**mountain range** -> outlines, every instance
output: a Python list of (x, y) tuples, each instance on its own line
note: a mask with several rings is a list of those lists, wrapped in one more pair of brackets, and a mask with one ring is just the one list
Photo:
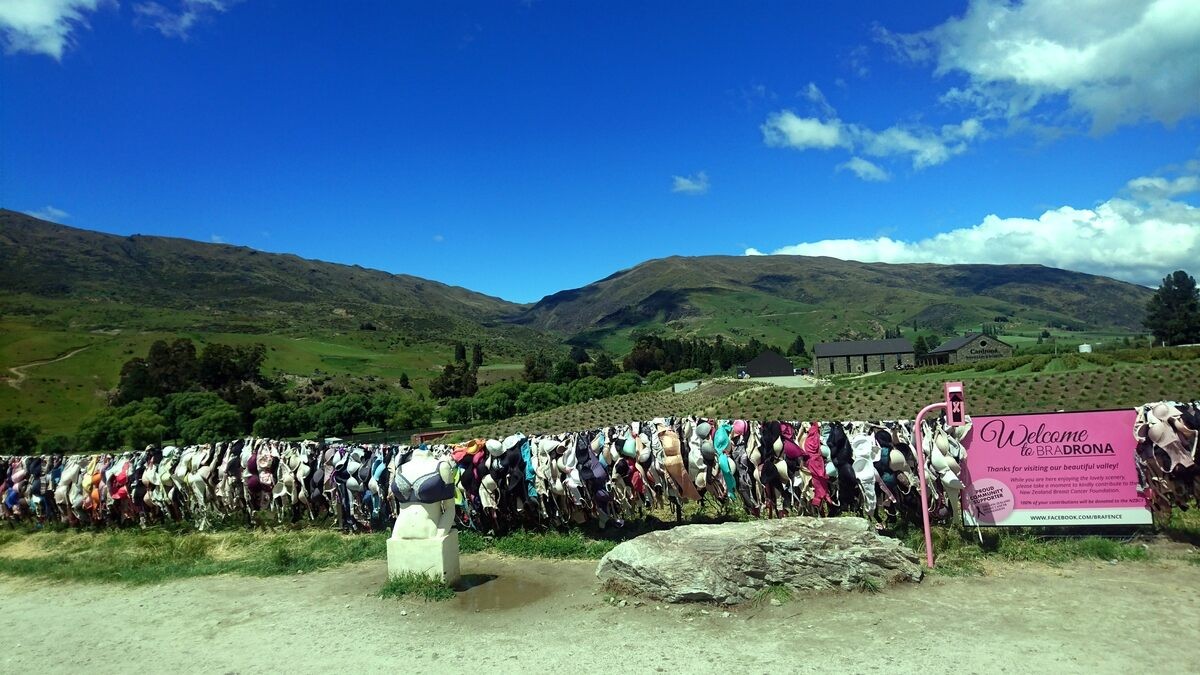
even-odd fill
[(782, 256), (672, 257), (647, 261), (580, 288), (556, 292), (531, 305), (514, 303), (466, 289), (417, 277), (258, 251), (246, 247), (153, 236), (119, 236), (68, 227), (9, 210), (0, 210), (0, 308), (17, 315), (39, 303), (70, 303), (72, 326), (92, 329), (185, 327), (198, 330), (301, 333), (315, 329), (399, 331), (414, 341), (444, 342), (487, 335), (513, 351), (568, 342), (620, 351), (638, 331), (748, 339), (753, 336), (783, 345), (799, 332), (809, 341), (880, 336), (897, 325), (948, 333), (998, 319), (1024, 327), (1049, 326), (1075, 330), (1139, 331), (1150, 289), (1104, 277), (1034, 265), (953, 265), (864, 263), (824, 257)]

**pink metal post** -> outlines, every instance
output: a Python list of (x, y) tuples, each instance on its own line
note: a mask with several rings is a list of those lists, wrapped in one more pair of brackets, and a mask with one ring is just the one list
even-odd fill
[(934, 565), (934, 560), (928, 507), (926, 477), (925, 466), (926, 462), (922, 443), (923, 417), (928, 413), (932, 411), (946, 408), (946, 402), (939, 402), (927, 406), (920, 411), (916, 418), (914, 434), (916, 448), (922, 505), (922, 514), (926, 552), (927, 566), (932, 569)]

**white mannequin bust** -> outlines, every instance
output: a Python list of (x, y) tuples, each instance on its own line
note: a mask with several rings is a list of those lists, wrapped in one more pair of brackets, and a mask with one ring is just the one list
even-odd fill
[[(431, 503), (420, 503), (414, 493), (412, 501), (398, 506), (398, 512), (391, 537), (395, 539), (428, 539), (447, 535), (453, 526), (455, 511), (455, 503), (453, 498)], [(445, 483), (452, 483), (454, 478), (454, 467), (448, 462), (437, 460), (429, 450), (417, 447), (413, 452), (411, 459), (400, 467), (399, 472), (406, 479), (415, 485), (421, 477), (437, 472)]]

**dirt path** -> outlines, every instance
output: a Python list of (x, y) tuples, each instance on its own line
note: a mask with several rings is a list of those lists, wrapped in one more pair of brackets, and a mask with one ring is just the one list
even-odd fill
[(0, 666), (4, 672), (128, 672), (130, 668), (200, 672), (622, 672), (882, 672), (895, 673), (988, 672), (1195, 672), (1200, 631), (1200, 566), (1176, 561), (1133, 564), (1084, 563), (1058, 568), (1022, 565), (974, 578), (931, 577), (919, 585), (891, 589), (879, 595), (852, 593), (804, 595), (779, 607), (741, 608), (726, 617), (717, 606), (610, 605), (596, 586), (593, 562), (553, 562), (475, 555), (463, 557), (463, 570), (480, 584), (445, 603), (374, 598), (385, 575), (383, 560), (321, 573), (284, 578), (215, 577), (138, 588), (34, 582), (0, 576), (0, 635), (6, 636)]
[(50, 364), (68, 359), (85, 350), (93, 345), (86, 345), (74, 349), (51, 359), (36, 361), (21, 365), (8, 368), (13, 377), (5, 378), (8, 384), (15, 389), (20, 389), (20, 384), (28, 377), (25, 370), (33, 367)]

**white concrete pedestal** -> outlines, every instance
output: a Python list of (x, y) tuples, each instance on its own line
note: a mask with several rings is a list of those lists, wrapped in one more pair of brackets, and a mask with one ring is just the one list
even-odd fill
[(422, 539), (408, 539), (388, 538), (387, 544), (388, 577), (407, 572), (412, 573), (425, 574), (452, 584), (458, 581), (460, 577), (458, 534), (457, 530), (452, 530), (445, 536)]

